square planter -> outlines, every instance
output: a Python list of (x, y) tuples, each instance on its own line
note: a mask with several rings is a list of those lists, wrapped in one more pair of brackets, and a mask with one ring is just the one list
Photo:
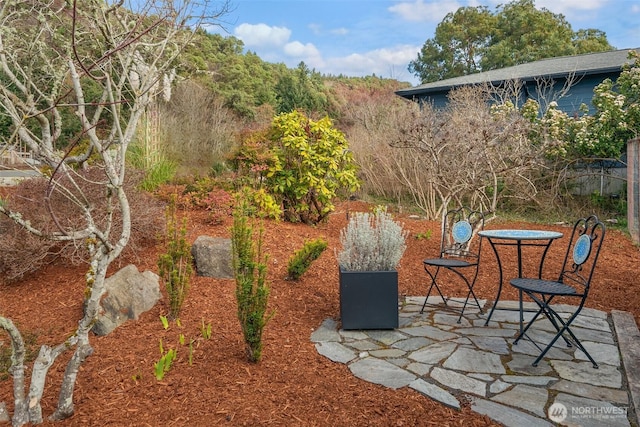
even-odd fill
[(398, 271), (345, 271), (339, 268), (340, 282), (340, 313), (342, 325), (342, 329), (348, 330), (357, 329), (394, 329), (398, 327), (399, 320), (398, 311)]

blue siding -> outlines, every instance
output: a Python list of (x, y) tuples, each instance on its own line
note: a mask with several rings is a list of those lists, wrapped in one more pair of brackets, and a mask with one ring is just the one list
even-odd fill
[(448, 102), (448, 91), (442, 91), (440, 92), (436, 92), (430, 93), (426, 96), (421, 96), (417, 99), (421, 105), (424, 104), (431, 104), (434, 108), (439, 109), (443, 109), (447, 106)]
[[(563, 97), (556, 100), (560, 110), (572, 116), (580, 114), (580, 105), (583, 103), (589, 107), (589, 114), (596, 113), (591, 102), (594, 94), (593, 90), (599, 84), (607, 78), (614, 81), (619, 77), (619, 72), (605, 73), (589, 76), (584, 76), (580, 78), (576, 78), (569, 90)], [(442, 109), (446, 107), (448, 103), (448, 90), (440, 90), (436, 91), (431, 91), (426, 94), (420, 95), (414, 99), (422, 103), (432, 104), (437, 109)], [(542, 104), (546, 104), (545, 102), (541, 102), (537, 87), (537, 81), (530, 81), (523, 85), (522, 92), (519, 99), (519, 107), (529, 98), (533, 99)], [(563, 88), (566, 83), (566, 77), (556, 77), (554, 81), (553, 89), (545, 95), (550, 101), (553, 93), (559, 93)]]

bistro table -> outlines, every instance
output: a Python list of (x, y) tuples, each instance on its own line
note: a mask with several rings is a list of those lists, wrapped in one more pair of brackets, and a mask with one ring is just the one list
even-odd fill
[(523, 273), (522, 246), (534, 246), (544, 248), (540, 260), (538, 271), (538, 277), (541, 278), (545, 258), (551, 244), (554, 240), (563, 237), (562, 233), (553, 231), (537, 230), (511, 229), (496, 229), (478, 231), (478, 235), (488, 240), (492, 248), (497, 260), (499, 275), (499, 285), (496, 297), (489, 315), (486, 320), (485, 327), (489, 322), (499, 300), (503, 284), (503, 266), (496, 246), (516, 246), (517, 250), (518, 273), (518, 277), (521, 278)]

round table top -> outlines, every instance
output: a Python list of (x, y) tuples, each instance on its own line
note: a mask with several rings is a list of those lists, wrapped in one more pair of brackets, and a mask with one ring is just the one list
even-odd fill
[(562, 237), (563, 233), (553, 231), (539, 230), (511, 229), (496, 229), (494, 230), (483, 230), (477, 233), (481, 236), (489, 238), (512, 240), (533, 240), (556, 239)]

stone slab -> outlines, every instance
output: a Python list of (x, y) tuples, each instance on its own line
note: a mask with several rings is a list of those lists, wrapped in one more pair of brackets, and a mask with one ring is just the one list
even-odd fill
[(454, 353), (449, 356), (442, 366), (445, 368), (460, 371), (493, 374), (502, 374), (507, 373), (498, 354), (461, 347), (457, 349)]
[(631, 313), (615, 310), (611, 312), (613, 321), (615, 332), (619, 346), (630, 395), (633, 406), (635, 408), (636, 424), (640, 427), (640, 333), (637, 325)]
[(553, 424), (547, 421), (526, 413), (502, 404), (483, 399), (472, 397), (470, 400), (472, 410), (478, 413), (483, 414), (507, 427), (553, 427)]
[(337, 322), (333, 319), (328, 318), (324, 320), (320, 326), (311, 334), (311, 342), (317, 343), (318, 342), (327, 342), (331, 341), (336, 342), (342, 341), (340, 335), (336, 330), (337, 326)]
[[(595, 370), (576, 347), (568, 347), (561, 338), (535, 368), (531, 364), (541, 350), (525, 339), (514, 345), (513, 339), (519, 327), (518, 312), (499, 312), (495, 323), (484, 326), (484, 318), (467, 311), (459, 325), (453, 315), (440, 309), (420, 311), (424, 298), (406, 297), (400, 316), (403, 322), (401, 327), (392, 331), (341, 331), (336, 321), (327, 321), (311, 337), (320, 353), (346, 364), (354, 375), (364, 380), (392, 388), (408, 387), (450, 407), (460, 408), (460, 399), (471, 402), (471, 409), (507, 426), (552, 426), (551, 405), (559, 404), (580, 408), (582, 419), (572, 418), (558, 425), (584, 426), (611, 425), (615, 427), (640, 426), (634, 408), (640, 407), (638, 400), (640, 380), (640, 335), (632, 315), (624, 312), (612, 313), (611, 319), (602, 311), (584, 309), (582, 314), (587, 314), (594, 320), (582, 319), (571, 327), (600, 366)], [(555, 335), (555, 328), (544, 318), (531, 327), (528, 335), (546, 345), (546, 341)], [(615, 415), (618, 419), (588, 418), (588, 411), (608, 416)], [(629, 394), (629, 388), (636, 388), (635, 400)], [(419, 303), (410, 305), (411, 298)], [(567, 307), (568, 313), (576, 307)]]
[(442, 388), (434, 384), (426, 382), (422, 379), (417, 379), (408, 385), (409, 387), (429, 397), (442, 403), (447, 406), (452, 407), (456, 409), (460, 409), (460, 404), (458, 400), (450, 393)]
[(438, 342), (411, 353), (407, 356), (411, 359), (417, 362), (428, 364), (435, 364), (439, 363), (450, 355), (455, 350), (457, 346), (455, 343), (445, 342)]
[(562, 379), (599, 386), (615, 388), (620, 388), (622, 385), (622, 376), (620, 371), (615, 367), (608, 365), (600, 365), (597, 369), (592, 366), (591, 362), (580, 362), (568, 361), (552, 360), (551, 364)]
[(318, 353), (326, 357), (335, 362), (342, 363), (347, 363), (352, 360), (356, 358), (357, 355), (351, 350), (339, 343), (333, 342), (320, 342), (315, 344)]
[(415, 375), (389, 362), (369, 357), (354, 362), (349, 365), (349, 368), (354, 375), (366, 381), (385, 386), (391, 388), (396, 389), (407, 386), (416, 379)]
[(482, 397), (486, 396), (487, 383), (474, 379), (466, 375), (446, 369), (435, 367), (431, 372), (431, 377), (443, 385), (448, 387), (477, 395)]
[(581, 396), (596, 400), (602, 400), (625, 405), (629, 405), (629, 397), (626, 391), (622, 390), (595, 386), (588, 384), (574, 382), (565, 380), (561, 380), (551, 386), (550, 389), (578, 396)]
[(548, 394), (547, 390), (539, 387), (535, 387), (527, 385), (520, 384), (515, 386), (511, 389), (502, 393), (498, 394), (492, 398), (492, 400), (509, 405), (509, 406), (521, 408), (538, 416), (544, 418), (546, 415), (544, 408), (548, 399)]

